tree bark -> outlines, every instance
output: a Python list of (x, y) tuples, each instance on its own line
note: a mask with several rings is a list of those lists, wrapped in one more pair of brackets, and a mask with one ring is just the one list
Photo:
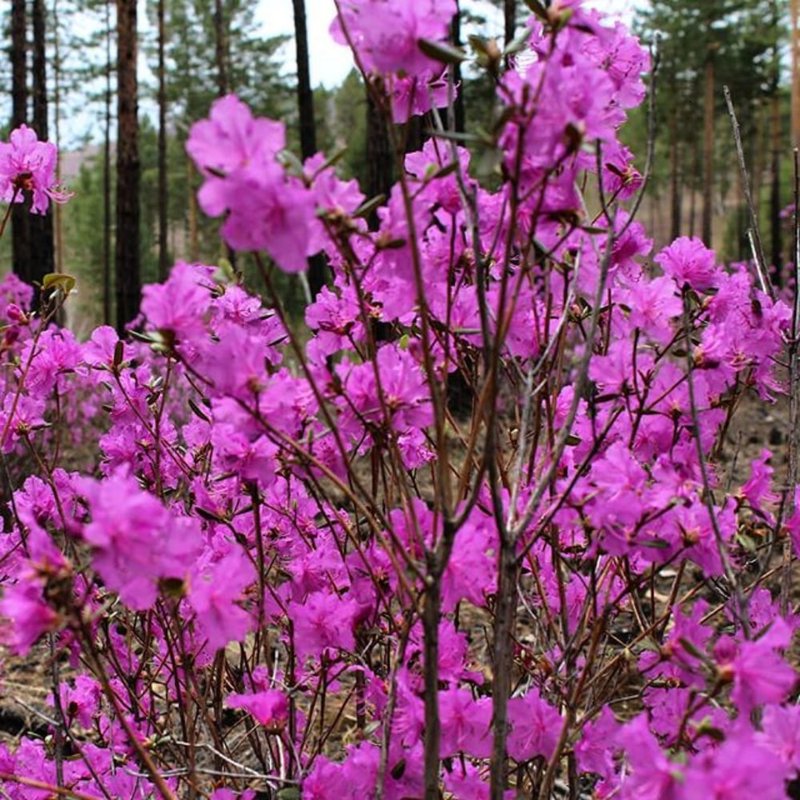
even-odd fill
[(165, 42), (166, 38), (165, 19), (165, 0), (158, 0), (157, 9), (158, 49), (158, 211), (158, 233), (159, 277), (162, 281), (166, 279), (169, 268), (168, 236), (167, 144), (166, 117), (167, 110), (165, 64)]
[[(379, 195), (389, 196), (392, 184), (392, 156), (387, 121), (373, 100), (371, 92), (367, 89), (367, 195), (370, 199)], [(376, 230), (378, 226), (378, 216), (374, 210), (367, 221), (371, 230)]]
[(790, 13), (791, 29), (790, 33), (791, 49), (791, 138), (793, 147), (800, 147), (800, 33), (798, 26), (800, 15), (800, 0), (790, 0)]
[(223, 0), (214, 0), (215, 57), (217, 72), (217, 84), (218, 94), (220, 97), (226, 95), (230, 89), (228, 80), (227, 59), (227, 44), (226, 25), (223, 4)]
[[(53, 0), (53, 9), (52, 14), (53, 24), (54, 60), (53, 58), (54, 74), (54, 128), (55, 142), (57, 147), (56, 180), (60, 185), (62, 176), (61, 126), (61, 87), (62, 81), (61, 72), (60, 33), (58, 0)], [(53, 208), (55, 229), (55, 263), (56, 272), (63, 272), (64, 255), (63, 236), (63, 217), (61, 205), (57, 204)]]
[[(455, 85), (456, 92), (453, 111), (453, 123), (455, 132), (463, 133), (466, 129), (465, 110), (463, 91), (461, 66), (458, 61), (453, 67), (453, 78)], [(461, 16), (459, 0), (456, 0), (456, 11), (451, 24), (451, 37), (455, 47), (461, 47)]]
[[(313, 91), (311, 84), (305, 0), (293, 0), (296, 52), (297, 76), (297, 92), (300, 128), (301, 152), (304, 160), (314, 155), (317, 149)], [(322, 254), (316, 254), (309, 259), (308, 282), (312, 298), (316, 297), (319, 292), (326, 283), (328, 272), (326, 261)]]
[(116, 315), (118, 333), (122, 333), (127, 325), (137, 314), (140, 296), (140, 210), (139, 206), (140, 168), (138, 141), (137, 28), (137, 0), (117, 0), (117, 99), (118, 128), (117, 145), (116, 237), (115, 259), (117, 308)]
[(112, 100), (112, 53), (111, 0), (105, 0), (106, 56), (105, 76), (106, 80), (103, 161), (103, 317), (105, 325), (110, 325), (112, 321), (112, 264), (111, 248), (112, 244), (111, 219), (112, 211), (111, 188), (111, 128), (112, 112), (111, 108)]
[[(27, 33), (26, 4), (25, 0), (11, 0), (11, 57), (12, 79), (12, 129), (28, 122), (27, 47)], [(25, 203), (15, 203), (12, 209), (12, 252), (13, 270), (22, 280), (31, 281), (30, 215)]]
[(670, 169), (671, 213), (671, 226), (670, 233), (671, 239), (676, 239), (681, 235), (682, 195), (681, 166), (681, 150), (678, 139), (677, 110), (673, 109), (670, 125)]
[[(48, 139), (48, 108), (46, 74), (46, 25), (44, 0), (33, 0), (32, 7), (33, 46), (32, 73), (33, 126), (40, 140), (44, 141)], [(31, 280), (40, 284), (43, 280), (44, 276), (55, 271), (54, 252), (54, 233), (52, 209), (52, 203), (47, 212), (41, 215), (31, 215), (30, 220), (31, 267), (30, 276)]]
[[(504, 0), (504, 46), (507, 47), (513, 41), (516, 27), (516, 0)], [(506, 66), (510, 66), (511, 56), (506, 56)]]
[(703, 169), (703, 198), (702, 221), (702, 236), (707, 246), (713, 247), (712, 237), (714, 164), (714, 134), (715, 112), (715, 73), (713, 55), (710, 51), (706, 60), (705, 74)]
[[(773, 53), (773, 66), (774, 74), (772, 84), (771, 113), (770, 222), (771, 236), (771, 259), (775, 277), (779, 285), (783, 285), (782, 260), (782, 235), (780, 170), (781, 164), (782, 136), (780, 90), (781, 64), (780, 42), (776, 38)], [(773, 22), (776, 27), (781, 23), (781, 8), (777, 0), (772, 1)]]

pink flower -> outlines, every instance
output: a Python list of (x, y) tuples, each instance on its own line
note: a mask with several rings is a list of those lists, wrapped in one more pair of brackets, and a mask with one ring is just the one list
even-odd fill
[(730, 649), (734, 643), (727, 637), (720, 639), (715, 650), (718, 658), (720, 673), (733, 678), (733, 689), (730, 695), (742, 714), (747, 714), (754, 708), (762, 704), (779, 703), (784, 700), (796, 683), (797, 677), (795, 670), (775, 651), (786, 649), (791, 642), (792, 631), (782, 618), (777, 618), (764, 636), (755, 641), (743, 641), (731, 656)]
[(237, 604), (243, 591), (254, 579), (254, 569), (248, 559), (239, 550), (234, 550), (216, 563), (200, 569), (192, 576), (188, 600), (196, 615), (196, 623), (207, 639), (209, 648), (214, 652), (223, 647), (230, 641), (243, 639), (252, 626), (251, 616)]
[(259, 724), (273, 731), (280, 731), (288, 721), (289, 709), (287, 697), (283, 692), (275, 690), (266, 690), (251, 694), (230, 694), (225, 702), (231, 708), (242, 708), (249, 712)]
[(23, 202), (25, 193), (30, 193), (32, 198), (32, 212), (38, 214), (44, 214), (47, 210), (51, 199), (59, 203), (67, 201), (71, 195), (57, 189), (55, 182), (55, 174), (57, 151), (55, 144), (44, 141), (39, 141), (35, 131), (24, 124), (10, 133), (10, 142), (0, 142), (0, 196), (7, 202)]
[(508, 752), (517, 762), (524, 762), (537, 756), (552, 757), (560, 734), (563, 722), (561, 716), (557, 710), (544, 701), (536, 690), (531, 690), (524, 697), (510, 699), (508, 712), (511, 729), (508, 739)]
[(336, 649), (351, 650), (355, 645), (354, 631), (355, 619), (359, 609), (356, 601), (325, 592), (316, 592), (308, 597), (303, 603), (294, 605), (292, 615), (294, 630), (295, 646), (301, 658), (311, 655), (318, 658), (327, 651)]
[(742, 731), (715, 749), (708, 749), (692, 761), (686, 771), (681, 800), (751, 800), (755, 798), (786, 798), (785, 780), (789, 778), (792, 770), (787, 768), (777, 755), (761, 745), (751, 731)]
[(439, 693), (439, 711), (442, 728), (442, 736), (440, 751), (442, 757), (454, 756), (461, 752), (472, 757), (489, 758), (492, 740), (491, 725), (492, 706), (489, 698), (474, 699), (468, 689), (454, 688)]
[(20, 577), (17, 583), (5, 587), (0, 602), (0, 614), (12, 623), (3, 633), (3, 641), (16, 653), (20, 655), (27, 654), (36, 641), (46, 632), (56, 630), (60, 623), (60, 618), (56, 611), (49, 606), (43, 597), (44, 581), (30, 572)]
[(229, 212), (221, 232), (229, 245), (238, 250), (266, 250), (284, 271), (297, 272), (307, 268), (306, 258), (315, 252), (314, 243), (320, 239), (313, 232), (317, 225), (315, 195), (298, 178), (288, 176), (276, 157), (285, 146), (285, 125), (271, 120), (253, 117), (250, 109), (232, 94), (213, 103), (209, 119), (194, 123), (187, 145), (187, 151), (206, 179), (197, 197), (206, 214), (217, 216)]
[(193, 265), (179, 261), (172, 269), (168, 279), (162, 284), (151, 284), (143, 287), (141, 309), (149, 324), (161, 332), (171, 334), (179, 342), (191, 341), (205, 334), (204, 318), (207, 316), (211, 303), (210, 289), (214, 288), (210, 276), (210, 268)]
[(680, 237), (654, 257), (654, 261), (661, 266), (665, 274), (672, 277), (681, 289), (686, 283), (693, 289), (701, 292), (711, 288), (715, 285), (718, 273), (715, 253), (706, 247), (701, 240), (695, 237)]
[(343, 0), (339, 4), (340, 14), (331, 25), (331, 32), (337, 43), (348, 44), (349, 37), (366, 70), (385, 73), (404, 73), (414, 77), (441, 70), (441, 65), (424, 54), (418, 45), (419, 39), (440, 40), (447, 38), (450, 20), (456, 12), (456, 4), (451, 0)]
[(109, 588), (119, 593), (121, 599), (134, 610), (143, 610), (152, 606), (156, 599), (158, 579), (170, 577), (180, 578), (187, 574), (193, 553), (193, 546), (197, 544), (197, 533), (177, 522), (157, 498), (140, 489), (136, 480), (123, 470), (102, 481), (84, 480), (82, 485), (88, 500), (92, 519), (83, 532), (84, 539), (94, 548), (93, 565)]

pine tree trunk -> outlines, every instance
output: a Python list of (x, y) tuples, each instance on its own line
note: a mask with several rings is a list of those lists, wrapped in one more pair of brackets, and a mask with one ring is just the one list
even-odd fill
[(162, 281), (166, 279), (169, 267), (168, 238), (168, 201), (167, 178), (167, 145), (166, 114), (167, 110), (165, 64), (165, 0), (158, 0), (157, 11), (158, 43), (158, 196), (158, 231), (159, 277)]
[[(293, 0), (297, 72), (297, 89), (300, 129), (301, 151), (304, 160), (314, 155), (317, 149), (313, 91), (311, 86), (305, 0)], [(328, 270), (324, 256), (318, 253), (309, 259), (308, 284), (313, 299), (326, 283)]]
[[(453, 79), (456, 86), (456, 93), (453, 111), (453, 123), (455, 132), (463, 133), (466, 129), (465, 110), (462, 79), (461, 66), (458, 61), (453, 67)], [(459, 0), (456, 0), (456, 13), (453, 18), (451, 25), (451, 35), (452, 41), (455, 47), (461, 47), (461, 16)]]
[[(12, 129), (28, 122), (27, 48), (26, 0), (11, 0), (11, 56), (12, 78)], [(31, 281), (30, 215), (25, 203), (15, 203), (12, 209), (12, 252), (13, 270), (22, 280)]]
[(790, 11), (791, 31), (790, 35), (791, 49), (791, 142), (793, 147), (800, 147), (800, 31), (797, 26), (800, 21), (800, 0), (790, 0)]
[(112, 287), (111, 282), (112, 278), (111, 251), (112, 242), (111, 219), (112, 210), (111, 189), (111, 130), (112, 112), (111, 108), (112, 98), (112, 55), (111, 0), (105, 0), (106, 48), (106, 71), (103, 165), (103, 317), (105, 325), (110, 325), (112, 321)]
[(217, 71), (217, 87), (219, 96), (223, 96), (227, 94), (230, 88), (228, 80), (227, 63), (227, 39), (225, 27), (225, 19), (223, 5), (223, 0), (214, 0), (214, 19), (215, 41), (215, 59)]
[(678, 139), (677, 110), (673, 109), (670, 125), (670, 172), (671, 222), (670, 235), (671, 239), (678, 238), (681, 234), (682, 190), (681, 173), (681, 151)]
[(194, 172), (191, 160), (186, 159), (186, 174), (188, 194), (188, 221), (189, 259), (192, 263), (196, 263), (199, 258), (198, 216), (196, 196), (194, 182)]
[(707, 246), (713, 247), (712, 237), (714, 164), (715, 83), (715, 73), (713, 55), (709, 52), (706, 64), (705, 77), (703, 167), (703, 199), (702, 222), (702, 236)]
[[(32, 7), (33, 51), (32, 69), (33, 85), (33, 126), (40, 140), (48, 140), (48, 110), (46, 72), (46, 25), (44, 0), (33, 0)], [(32, 215), (30, 219), (31, 237), (31, 279), (37, 283), (41, 283), (45, 275), (55, 271), (54, 254), (54, 234), (52, 204), (47, 213), (40, 215)]]
[[(776, 39), (773, 50), (773, 65), (774, 75), (772, 84), (771, 113), (770, 217), (771, 245), (771, 259), (776, 279), (779, 285), (783, 284), (782, 261), (782, 236), (780, 171), (781, 165), (782, 136), (780, 82), (781, 78), (781, 56), (780, 41)], [(781, 24), (781, 3), (773, 0), (772, 4), (773, 22), (776, 27)]]
[(693, 149), (692, 181), (691, 185), (690, 198), (689, 225), (688, 236), (695, 236), (697, 197), (697, 191), (696, 180), (699, 173), (701, 160), (699, 143), (695, 142)]
[[(56, 180), (60, 185), (62, 178), (61, 117), (61, 68), (60, 35), (58, 0), (53, 0), (52, 19), (53, 17), (54, 67), (54, 126), (55, 142), (57, 147)], [(62, 208), (60, 204), (55, 204), (53, 211), (55, 227), (55, 250), (56, 272), (63, 272), (64, 257), (63, 234), (63, 219)]]
[[(381, 195), (388, 198), (392, 184), (392, 162), (391, 147), (386, 119), (372, 99), (371, 93), (367, 91), (367, 183), (367, 194), (369, 199)], [(373, 212), (368, 220), (369, 227), (373, 230), (377, 229), (378, 223), (377, 213)]]
[(116, 243), (115, 254), (117, 307), (116, 311), (117, 329), (121, 334), (126, 326), (137, 314), (140, 294), (140, 210), (139, 206), (140, 170), (138, 138), (137, 31), (137, 0), (117, 0), (117, 87), (118, 109), (116, 219)]
[[(504, 0), (504, 46), (507, 47), (513, 41), (516, 28), (516, 0)], [(506, 56), (506, 65), (509, 66), (511, 56)]]

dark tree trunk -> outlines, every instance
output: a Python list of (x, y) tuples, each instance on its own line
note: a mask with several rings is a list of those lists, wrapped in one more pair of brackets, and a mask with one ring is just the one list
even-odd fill
[[(388, 198), (392, 184), (392, 157), (387, 120), (373, 100), (371, 92), (367, 89), (367, 195), (369, 199), (382, 195)], [(376, 230), (378, 226), (378, 219), (377, 214), (374, 210), (367, 221), (371, 230)]]
[[(27, 46), (26, 0), (11, 0), (11, 56), (12, 78), (12, 129), (28, 122)], [(13, 270), (22, 280), (31, 281), (30, 215), (26, 203), (15, 203), (12, 209), (12, 250)]]
[[(217, 73), (217, 93), (220, 98), (226, 95), (232, 90), (228, 67), (228, 46), (227, 23), (224, 5), (224, 0), (214, 0), (214, 17), (215, 60)], [(191, 233), (190, 238), (192, 242), (190, 249), (193, 253), (198, 253), (197, 235), (197, 224), (194, 189), (190, 183), (190, 192), (192, 196), (190, 203), (190, 226)], [(226, 246), (225, 251), (231, 264), (235, 270), (237, 260), (235, 251), (230, 246)], [(196, 254), (193, 259), (197, 258)]]
[[(453, 111), (453, 125), (456, 132), (462, 133), (466, 131), (465, 110), (462, 80), (461, 65), (457, 62), (453, 68), (453, 78), (456, 85), (456, 94)], [(454, 46), (461, 47), (461, 27), (460, 4), (457, 0), (456, 6), (457, 10), (453, 18), (451, 25), (451, 36)]]
[(140, 210), (139, 206), (140, 168), (138, 144), (137, 27), (137, 0), (117, 0), (117, 73), (118, 121), (117, 152), (116, 232), (115, 264), (116, 268), (117, 330), (122, 333), (125, 327), (137, 314), (140, 296)]
[(219, 96), (223, 96), (227, 94), (230, 89), (228, 80), (227, 61), (227, 47), (226, 24), (223, 6), (223, 0), (214, 0), (215, 57), (217, 72), (217, 87)]
[(681, 160), (681, 150), (678, 138), (677, 113), (673, 111), (670, 127), (670, 160), (671, 200), (671, 226), (670, 233), (671, 239), (676, 239), (681, 235), (682, 199)]
[(168, 202), (167, 179), (167, 143), (166, 116), (167, 108), (165, 66), (165, 41), (166, 37), (165, 22), (165, 0), (158, 0), (157, 10), (158, 42), (158, 195), (158, 229), (159, 277), (162, 281), (166, 279), (169, 267), (168, 240)]
[[(301, 151), (304, 160), (314, 155), (317, 149), (313, 91), (311, 86), (305, 0), (293, 0), (297, 71), (297, 89), (300, 129)], [(328, 271), (324, 256), (317, 254), (309, 259), (308, 282), (312, 298), (316, 296), (326, 282)]]
[[(44, 0), (33, 0), (32, 9), (33, 49), (32, 71), (33, 83), (33, 126), (40, 140), (47, 140), (49, 135), (48, 128), (48, 108), (46, 74), (46, 25)], [(54, 232), (52, 206), (44, 215), (32, 215), (30, 219), (31, 239), (31, 280), (40, 284), (46, 274), (55, 272), (54, 255)]]
[(112, 324), (112, 263), (111, 248), (112, 244), (111, 217), (112, 211), (111, 188), (111, 132), (112, 110), (112, 53), (111, 0), (106, 0), (105, 5), (106, 40), (106, 74), (103, 168), (103, 314), (104, 324), (108, 325)]
[[(55, 142), (58, 149), (56, 172), (56, 179), (60, 183), (62, 178), (61, 163), (61, 103), (62, 67), (60, 47), (60, 30), (58, 0), (53, 0), (52, 12), (54, 53), (53, 65), (54, 69), (53, 97), (54, 103), (54, 130)], [(55, 231), (55, 248), (56, 272), (63, 272), (64, 251), (63, 242), (63, 209), (57, 204), (53, 207)]]
[(702, 221), (702, 236), (707, 246), (713, 247), (712, 237), (714, 162), (714, 133), (715, 111), (715, 74), (713, 54), (709, 53), (706, 64), (705, 73), (703, 168), (703, 198)]
[[(514, 39), (516, 27), (516, 0), (504, 0), (504, 46), (507, 47)], [(506, 65), (508, 66), (512, 56), (506, 56)]]
[[(780, 90), (781, 68), (780, 42), (776, 39), (773, 51), (773, 65), (774, 75), (772, 84), (771, 113), (771, 168), (770, 203), (771, 259), (779, 286), (783, 284), (782, 261), (782, 236), (780, 171), (781, 163), (781, 153), (783, 146), (782, 135)], [(778, 28), (781, 18), (781, 8), (777, 0), (772, 1), (773, 24)]]

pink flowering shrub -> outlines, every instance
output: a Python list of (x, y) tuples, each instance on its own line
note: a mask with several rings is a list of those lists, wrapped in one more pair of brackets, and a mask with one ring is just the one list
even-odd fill
[[(528, 65), (497, 74), (501, 117), (494, 134), (503, 181), (493, 192), (469, 174), (470, 155), (442, 130), (402, 160), (399, 180), (377, 212), (379, 228), (368, 231), (361, 188), (340, 179), (322, 154), (300, 165), (286, 156), (283, 124), (258, 118), (234, 96), (221, 98), (191, 132), (187, 148), (204, 178), (199, 200), (206, 213), (224, 217), (221, 234), (233, 249), (253, 252), (263, 274), (266, 303), (214, 266), (178, 263), (165, 283), (144, 287), (141, 331), (128, 342), (101, 327), (83, 344), (29, 310), (30, 290), (9, 278), (0, 287), (3, 377), (0, 444), (7, 460), (28, 452), (34, 469), (11, 475), (0, 553), (4, 645), (18, 656), (47, 645), (54, 659), (47, 740), (25, 735), (16, 746), (0, 745), (0, 787), (6, 797), (405, 799), (550, 798), (591, 784), (596, 797), (657, 800), (781, 798), (800, 767), (795, 669), (789, 658), (798, 618), (791, 606), (791, 567), (800, 538), (795, 489), (779, 491), (767, 451), (753, 462), (744, 485), (730, 487), (719, 458), (734, 411), (747, 392), (768, 402), (784, 391), (779, 364), (792, 325), (790, 308), (756, 288), (748, 265), (725, 266), (697, 239), (680, 239), (658, 253), (631, 211), (645, 180), (617, 136), (629, 109), (642, 102), (649, 59), (635, 38), (574, 1), (539, 6), (528, 27)], [(333, 36), (353, 47), (381, 111), (394, 120), (438, 106), (455, 91), (444, 48), (454, 4), (448, 0), (341, 0)], [(298, 271), (322, 251), (333, 277), (306, 311), (307, 335), (297, 336), (272, 289), (271, 270)], [(57, 431), (81, 425), (98, 458), (85, 470), (68, 463)], [(470, 412), (454, 412), (453, 386), (459, 386)]]

